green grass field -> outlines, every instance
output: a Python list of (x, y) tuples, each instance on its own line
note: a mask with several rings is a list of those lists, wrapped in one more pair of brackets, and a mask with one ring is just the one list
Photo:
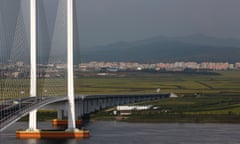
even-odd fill
[(127, 74), (123, 76), (101, 77), (87, 77), (81, 78), (76, 80), (76, 83), (80, 83), (76, 86), (80, 87), (80, 92), (85, 93), (152, 93), (156, 92), (156, 88), (160, 88), (162, 92), (172, 92), (180, 94), (191, 94), (196, 93), (207, 94), (211, 93), (216, 94), (240, 94), (240, 71), (228, 71), (219, 73), (222, 75), (210, 75), (190, 74), (192, 75), (187, 74), (183, 74), (153, 73), (133, 73)]
[[(167, 99), (151, 102), (146, 102), (142, 104), (149, 104), (159, 106), (161, 110), (165, 109), (169, 110), (169, 114), (177, 114), (190, 116), (193, 115), (197, 116), (210, 115), (240, 115), (240, 71), (222, 71), (217, 75), (212, 74), (166, 73), (147, 73), (141, 72), (115, 73), (114, 75), (104, 76), (98, 76), (95, 74), (82, 74), (78, 77), (75, 78), (75, 88), (76, 94), (116, 94), (123, 93), (121, 94), (140, 93), (156, 93), (156, 89), (160, 88), (161, 92), (176, 93), (180, 98), (171, 99)], [(9, 98), (14, 98), (18, 97), (29, 96), (29, 80), (25, 79), (3, 79), (0, 81), (1, 87), (1, 100)], [(38, 94), (46, 96), (66, 95), (66, 79), (40, 79), (38, 82)], [(148, 114), (150, 113), (155, 115), (166, 116), (170, 116), (158, 111), (149, 111)], [(137, 116), (142, 114), (147, 116), (147, 113), (138, 113)], [(24, 94), (20, 92), (24, 90)], [(202, 119), (200, 117), (196, 120)]]
[[(224, 71), (219, 73), (219, 75), (186, 74), (180, 73), (133, 73), (120, 77), (115, 76), (111, 77), (85, 78), (79, 80), (86, 84), (85, 79), (88, 83), (88, 87), (84, 86), (82, 90), (87, 93), (94, 87), (96, 93), (101, 92), (101, 88), (107, 93), (155, 93), (157, 88), (161, 88), (161, 92), (174, 92), (180, 97), (178, 98), (165, 99), (152, 102), (145, 102), (140, 104), (147, 105), (153, 105), (161, 108), (158, 110), (153, 110), (133, 113), (135, 114), (129, 117), (128, 121), (172, 122), (226, 122), (233, 123), (240, 122), (240, 71)], [(92, 116), (95, 118), (103, 116), (105, 117), (102, 119), (112, 119), (106, 116), (109, 114), (100, 112), (99, 114)], [(167, 113), (161, 111), (163, 110), (168, 110)]]
[[(161, 92), (172, 92), (176, 93), (180, 95), (190, 95), (195, 93), (205, 95), (203, 94), (224, 95), (238, 95), (240, 92), (240, 71), (225, 71), (220, 73), (219, 71), (220, 75), (205, 75), (199, 74), (167, 73), (123, 73), (117, 74), (113, 76), (83, 76), (75, 79), (75, 88), (76, 94), (103, 94), (126, 93), (155, 93), (157, 88), (161, 88)], [(29, 93), (29, 85), (30, 81), (27, 79), (0, 79), (1, 88), (1, 95), (6, 97), (15, 97), (23, 95), (28, 97)], [(50, 96), (55, 95), (66, 95), (66, 79), (39, 79), (38, 82), (38, 95), (46, 95)], [(19, 92), (24, 91), (24, 94)]]

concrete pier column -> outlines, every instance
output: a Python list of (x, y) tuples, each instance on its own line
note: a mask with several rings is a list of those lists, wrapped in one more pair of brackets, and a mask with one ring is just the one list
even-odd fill
[(66, 117), (68, 116), (68, 111), (67, 110), (63, 110), (63, 116)]
[(94, 112), (94, 100), (91, 100), (90, 107), (90, 112)]
[(111, 103), (110, 105), (110, 99), (108, 97), (106, 100), (106, 107), (110, 107)]
[(93, 110), (94, 113), (98, 108), (98, 99), (96, 99), (94, 101), (93, 108), (94, 112)]
[(101, 109), (104, 109), (105, 107), (104, 99), (101, 99), (101, 104), (100, 105)]
[(85, 107), (86, 103), (84, 99), (82, 101), (82, 114), (83, 116), (86, 112), (85, 111)]
[(95, 100), (93, 100), (95, 99), (91, 100), (91, 112), (94, 112), (95, 110)]
[(76, 118), (81, 118), (79, 117), (83, 116), (84, 112), (83, 111), (83, 102), (84, 101), (80, 100), (76, 103), (75, 108)]
[(84, 108), (85, 114), (89, 113), (89, 100), (85, 100), (85, 106), (84, 104), (85, 107)]
[(79, 114), (80, 117), (84, 115), (84, 103), (82, 99), (79, 104), (79, 106), (80, 116)]
[(61, 109), (57, 110), (57, 118), (58, 120), (62, 120), (63, 118), (63, 111), (64, 110)]

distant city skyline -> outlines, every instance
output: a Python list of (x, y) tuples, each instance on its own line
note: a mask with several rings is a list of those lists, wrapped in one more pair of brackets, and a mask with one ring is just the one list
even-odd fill
[[(240, 62), (233, 63), (223, 62), (203, 62), (199, 63), (191, 61), (185, 62), (178, 61), (170, 63), (159, 62), (155, 63), (149, 63), (127, 62), (104, 62), (92, 61), (85, 63), (81, 63), (74, 66), (75, 75), (78, 75), (80, 71), (86, 73), (90, 72), (103, 73), (101, 75), (107, 75), (104, 73), (127, 72), (145, 71), (166, 72), (199, 72), (220, 71), (240, 71)], [(0, 63), (0, 77), (11, 78), (24, 78), (29, 77), (29, 69), (30, 65), (25, 63), (21, 61), (11, 62), (3, 64), (4, 63)], [(38, 64), (38, 77), (40, 78), (61, 77), (65, 77), (67, 67), (67, 63), (51, 63), (47, 64)]]

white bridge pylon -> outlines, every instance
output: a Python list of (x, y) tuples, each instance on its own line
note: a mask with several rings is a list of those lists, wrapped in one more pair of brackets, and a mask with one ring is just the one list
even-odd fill
[[(75, 112), (74, 91), (74, 86), (73, 65), (73, 0), (67, 0), (67, 60), (68, 70), (67, 68), (68, 74), (67, 80), (68, 82), (67, 90), (68, 98), (68, 130), (71, 131), (76, 130), (75, 119)], [(30, 0), (30, 52), (30, 83), (30, 97), (36, 97), (37, 95), (37, 60), (37, 52), (36, 54), (37, 48), (37, 28), (36, 30), (37, 24), (37, 7), (36, 0)], [(37, 131), (37, 118), (36, 114), (37, 110), (34, 110), (29, 113), (29, 126), (28, 130), (33, 131)]]

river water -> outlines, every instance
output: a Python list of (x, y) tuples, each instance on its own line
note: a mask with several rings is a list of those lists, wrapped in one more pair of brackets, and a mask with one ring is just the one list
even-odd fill
[[(240, 144), (240, 125), (236, 124), (159, 124), (137, 123), (130, 123), (110, 121), (108, 122), (92, 122), (88, 124), (85, 128), (90, 130), (91, 137), (87, 139), (80, 140), (72, 139), (65, 140), (59, 139), (23, 140), (15, 139), (15, 129), (24, 129), (28, 126), (26, 122), (18, 122), (0, 134), (0, 144)], [(43, 129), (51, 126), (50, 122), (40, 122), (39, 127)]]

